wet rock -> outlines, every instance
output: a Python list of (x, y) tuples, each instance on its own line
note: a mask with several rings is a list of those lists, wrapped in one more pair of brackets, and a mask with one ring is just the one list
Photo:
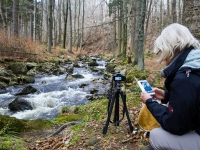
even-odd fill
[(27, 69), (29, 70), (34, 68), (38, 66), (37, 63), (29, 63), (29, 61), (26, 65)]
[(117, 65), (113, 64), (107, 64), (106, 67), (106, 71), (110, 73), (115, 73), (115, 66)]
[(5, 76), (6, 77), (11, 75), (4, 69), (0, 67), (0, 76)]
[(29, 85), (27, 86), (26, 86), (23, 90), (16, 94), (14, 95), (25, 95), (37, 92), (37, 91), (38, 90), (33, 87)]
[(9, 69), (15, 74), (19, 74), (26, 75), (26, 74), (28, 70), (26, 64), (22, 62), (10, 62), (9, 65)]
[(30, 102), (27, 101), (19, 98), (16, 98), (15, 100), (10, 103), (9, 102), (8, 108), (12, 111), (16, 112), (17, 111), (32, 110), (33, 108), (30, 103)]
[(22, 77), (18, 77), (18, 83), (23, 84), (34, 83), (35, 82), (35, 78), (32, 76), (20, 76)]
[(80, 74), (75, 74), (71, 76), (74, 78), (84, 78), (84, 76)]
[(37, 70), (35, 69), (37, 68), (32, 68), (34, 69), (30, 69), (27, 73), (28, 76), (33, 76), (38, 74)]
[(11, 79), (6, 77), (0, 76), (0, 82), (5, 82), (3, 83), (9, 84), (10, 80)]
[(8, 86), (6, 83), (0, 81), (0, 89), (3, 89)]

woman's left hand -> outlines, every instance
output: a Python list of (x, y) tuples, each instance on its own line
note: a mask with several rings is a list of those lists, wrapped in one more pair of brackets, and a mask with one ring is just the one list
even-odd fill
[(146, 103), (146, 100), (153, 97), (149, 96), (151, 95), (149, 94), (145, 91), (144, 91), (142, 92), (141, 93), (141, 97), (140, 97), (143, 103)]

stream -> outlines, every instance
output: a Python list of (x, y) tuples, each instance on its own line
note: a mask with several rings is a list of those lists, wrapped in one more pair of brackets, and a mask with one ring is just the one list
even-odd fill
[[(35, 75), (35, 82), (32, 84), (28, 84), (30, 85), (38, 90), (36, 93), (20, 96), (15, 96), (15, 94), (22, 90), (26, 85), (12, 86), (7, 88), (7, 93), (0, 94), (0, 115), (8, 115), (20, 119), (33, 120), (41, 118), (42, 119), (52, 119), (56, 117), (61, 111), (61, 107), (63, 106), (82, 105), (90, 103), (90, 100), (86, 99), (92, 89), (98, 89), (97, 94), (104, 94), (109, 88), (109, 83), (97, 82), (103, 80), (103, 74), (96, 72), (91, 71), (87, 65), (80, 62), (79, 64), (80, 68), (73, 68), (73, 74), (80, 74), (85, 77), (80, 79), (70, 80), (66, 79), (67, 74), (57, 76), (53, 75)], [(11, 112), (8, 108), (8, 104), (18, 97), (23, 97), (23, 99), (31, 103), (31, 106), (34, 108), (31, 110), (27, 110), (15, 112)], [(105, 69), (106, 61), (97, 60), (98, 65), (97, 68), (100, 69)]]

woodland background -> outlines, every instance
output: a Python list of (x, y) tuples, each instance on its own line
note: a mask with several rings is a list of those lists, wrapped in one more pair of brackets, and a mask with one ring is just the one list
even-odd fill
[(164, 27), (171, 23), (176, 22), (186, 25), (194, 34), (198, 39), (200, 36), (199, 30), (200, 24), (200, 12), (199, 8), (200, 4), (200, 0), (71, 0), (0, 0), (0, 26), (1, 30), (0, 45), (0, 53), (1, 57), (4, 56), (15, 57), (12, 55), (28, 55), (32, 58), (37, 56), (39, 48), (35, 45), (44, 45), (46, 50), (51, 53), (57, 46), (63, 51), (67, 51), (71, 53), (78, 50), (79, 52), (100, 50), (103, 55), (105, 51), (112, 52), (114, 56), (121, 55), (125, 57), (132, 55), (134, 59), (133, 65), (138, 64), (138, 70), (144, 70), (144, 50), (152, 51), (153, 42), (160, 33)]
[[(119, 58), (131, 60), (129, 63), (116, 61), (121, 66), (127, 66), (127, 78), (132, 79), (137, 75), (144, 78), (153, 79), (154, 86), (159, 87), (163, 87), (163, 81), (160, 77), (160, 69), (162, 64), (157, 64), (152, 53), (154, 40), (166, 26), (174, 22), (177, 22), (188, 27), (197, 39), (200, 39), (200, 0), (0, 0), (0, 67), (4, 67), (4, 65), (10, 61), (25, 61), (48, 62), (48, 56), (70, 56), (74, 54), (102, 55), (105, 56), (111, 55), (114, 57), (122, 56)], [(110, 126), (106, 137), (102, 137), (102, 129), (107, 117), (107, 98), (100, 101), (93, 101), (89, 105), (77, 106), (78, 114), (71, 112), (65, 111), (54, 120), (37, 120), (28, 122), (0, 115), (1, 119), (5, 125), (0, 130), (0, 147), (3, 142), (11, 147), (18, 144), (25, 149), (42, 149), (46, 148), (50, 145), (59, 148), (59, 145), (63, 149), (122, 149), (124, 150), (133, 149), (137, 150), (149, 144), (147, 139), (141, 139), (143, 132), (134, 136), (128, 132), (126, 119), (122, 121), (122, 127)], [(132, 123), (137, 126), (137, 117), (141, 108), (140, 93), (136, 84), (131, 80), (127, 89), (127, 104)], [(58, 126), (65, 122), (75, 118), (76, 115), (83, 119), (82, 123), (73, 126), (71, 130), (65, 129), (63, 133), (51, 138), (45, 138), (46, 136), (55, 131)], [(33, 129), (32, 131), (19, 136), (7, 136), (14, 133), (7, 132), (14, 128), (17, 133), (24, 127)], [(70, 141), (67, 146), (61, 141)], [(54, 125), (49, 128), (49, 123)], [(48, 127), (45, 131), (44, 127)]]

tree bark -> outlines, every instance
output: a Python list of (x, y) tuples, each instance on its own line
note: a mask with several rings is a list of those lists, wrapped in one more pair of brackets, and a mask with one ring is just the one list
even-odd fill
[(138, 41), (139, 45), (138, 58), (138, 71), (140, 71), (144, 69), (144, 23), (145, 19), (146, 5), (146, 0), (141, 0), (141, 7), (140, 12), (139, 27)]
[(183, 3), (183, 12), (182, 19), (183, 19), (182, 21), (183, 25), (187, 26), (194, 36), (199, 40), (200, 40), (200, 12), (199, 5), (200, 7), (200, 2), (199, 0), (187, 1), (189, 0), (184, 0)]
[(63, 47), (65, 50), (66, 46), (66, 39), (67, 27), (68, 13), (68, 0), (67, 1), (66, 10), (64, 22), (64, 27), (63, 40)]
[(53, 0), (49, 0), (48, 13), (49, 13), (48, 18), (48, 25), (49, 27), (48, 30), (49, 28), (48, 33), (48, 44), (47, 51), (50, 52), (51, 52), (52, 40), (52, 29), (53, 25), (52, 14), (53, 9), (52, 11), (53, 5)]
[(172, 3), (172, 19), (173, 23), (176, 23), (177, 21), (177, 15), (176, 11), (177, 13), (176, 6), (176, 0), (173, 0)]
[(71, 2), (72, 1), (68, 0), (68, 4), (69, 8), (68, 6), (69, 14), (69, 19), (70, 29), (69, 34), (70, 32), (69, 37), (69, 49), (68, 50), (71, 54), (72, 52), (72, 20), (71, 7)]
[(19, 0), (14, 0), (13, 3), (13, 35), (18, 36), (19, 32), (18, 34), (18, 19), (19, 5)]

